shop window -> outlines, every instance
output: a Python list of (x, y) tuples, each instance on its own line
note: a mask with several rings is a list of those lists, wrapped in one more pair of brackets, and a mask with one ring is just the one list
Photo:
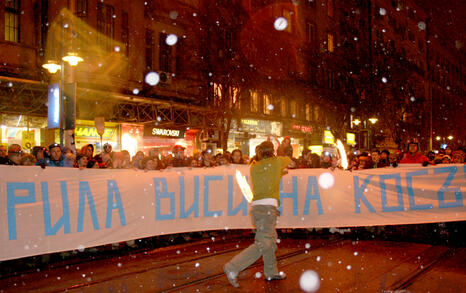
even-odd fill
[(5, 3), (5, 40), (12, 42), (20, 42), (20, 0), (6, 0)]
[(310, 104), (306, 104), (305, 107), (305, 116), (307, 121), (311, 121), (312, 119), (312, 108)]
[(286, 111), (288, 110), (287, 107), (287, 99), (283, 98), (282, 97), (280, 104), (280, 109), (282, 118), (283, 117), (287, 117), (288, 112)]
[(259, 111), (259, 97), (258, 93), (253, 91), (252, 93), (251, 91), (251, 112), (253, 112), (255, 113)]
[(327, 35), (327, 48), (329, 52), (334, 52), (334, 34), (329, 32)]
[(294, 100), (293, 99), (290, 103), (290, 110), (292, 118), (298, 118), (298, 106), (296, 101)]
[(270, 95), (264, 94), (263, 99), (264, 100), (263, 107), (264, 105), (263, 112), (264, 114), (268, 115), (272, 114), (272, 109), (273, 111), (274, 105), (273, 106), (272, 101)]
[(113, 6), (99, 2), (97, 2), (97, 32), (98, 30), (97, 38), (98, 44), (103, 48), (108, 51), (112, 51), (114, 35), (115, 31), (115, 23), (114, 18), (115, 10)]

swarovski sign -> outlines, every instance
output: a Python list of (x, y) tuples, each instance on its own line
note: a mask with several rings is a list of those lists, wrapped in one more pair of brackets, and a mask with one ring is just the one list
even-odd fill
[(149, 137), (153, 136), (164, 137), (179, 138), (183, 138), (184, 136), (184, 130), (176, 129), (169, 129), (153, 127), (150, 127), (146, 125), (144, 128), (144, 136)]

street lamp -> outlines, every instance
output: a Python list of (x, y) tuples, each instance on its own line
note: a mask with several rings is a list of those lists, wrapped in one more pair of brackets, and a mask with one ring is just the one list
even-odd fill
[[(367, 134), (367, 145), (370, 149), (373, 139), (370, 137), (374, 135), (373, 130), (370, 126), (371, 125), (375, 125), (377, 123), (378, 119), (374, 117), (370, 117), (372, 118), (365, 118), (361, 120), (357, 118), (353, 120), (351, 120), (351, 129), (353, 124), (357, 126), (361, 125), (362, 123), (362, 129), (358, 131), (360, 135), (368, 133)], [(364, 144), (361, 141), (360, 145), (366, 145)], [(368, 121), (370, 121), (370, 125), (368, 125)], [(360, 137), (359, 140), (362, 141)], [(364, 138), (364, 142), (366, 141)], [(363, 136), (366, 137), (366, 135)]]
[(60, 144), (63, 148), (64, 144), (64, 135), (65, 121), (64, 116), (65, 112), (64, 107), (64, 102), (65, 76), (64, 72), (65, 70), (65, 66), (64, 62), (68, 62), (69, 65), (73, 67), (77, 65), (84, 60), (77, 53), (72, 51), (68, 52), (65, 56), (64, 49), (64, 45), (63, 43), (65, 39), (64, 37), (65, 33), (64, 30), (70, 26), (64, 24), (63, 17), (61, 23), (61, 34), (60, 51), (61, 55), (60, 64), (52, 60), (50, 60), (45, 64), (42, 65), (42, 67), (48, 70), (51, 74), (55, 74), (56, 72), (60, 70), (59, 91), (59, 110), (60, 116), (59, 120), (60, 140)]
[(68, 62), (70, 66), (77, 66), (79, 62), (82, 62), (83, 60), (83, 58), (79, 57), (77, 53), (73, 52), (69, 52), (67, 55), (62, 58), (62, 60)]
[(440, 141), (441, 139), (440, 135), (439, 137), (438, 135), (436, 138), (437, 141)]
[(51, 60), (50, 59), (47, 63), (42, 65), (42, 67), (46, 69), (52, 74), (56, 73), (57, 71), (61, 69), (61, 66), (56, 63), (55, 61)]
[(452, 137), (451, 135), (447, 137), (449, 139), (447, 140), (452, 140), (453, 139), (453, 135)]

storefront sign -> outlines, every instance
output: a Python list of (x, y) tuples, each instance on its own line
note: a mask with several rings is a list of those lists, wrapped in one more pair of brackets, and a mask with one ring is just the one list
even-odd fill
[[(75, 134), (77, 138), (100, 138), (100, 135), (99, 135), (96, 127), (88, 126), (77, 126), (75, 130)], [(103, 134), (102, 138), (105, 139), (111, 139), (116, 129), (112, 128), (105, 128), (104, 134)]]
[(259, 121), (258, 120), (248, 119), (243, 119), (241, 120), (242, 124), (247, 125), (253, 126), (257, 126), (259, 125)]
[(353, 133), (346, 133), (346, 142), (349, 146), (350, 145), (354, 146), (356, 143), (355, 138), (355, 134)]
[(232, 130), (237, 130), (243, 132), (262, 134), (269, 135), (282, 136), (282, 123), (275, 121), (260, 120), (252, 119), (241, 119), (241, 128), (237, 128), (236, 120), (233, 120), (231, 126)]
[(312, 127), (310, 126), (301, 125), (295, 124), (291, 124), (290, 128), (295, 131), (299, 131), (303, 133), (312, 133)]
[(177, 138), (184, 138), (185, 132), (184, 130), (178, 129), (172, 129), (160, 128), (156, 127), (144, 126), (144, 136), (147, 137), (151, 137), (156, 136), (156, 137)]
[(316, 154), (321, 155), (323, 151), (323, 146), (321, 145), (312, 145), (308, 147), (311, 152)]
[(324, 143), (327, 144), (334, 144), (334, 137), (330, 130), (324, 130)]
[(30, 131), (23, 130), (22, 133), (22, 148), (25, 149), (29, 150), (30, 149), (34, 146), (35, 146), (34, 134), (34, 130)]

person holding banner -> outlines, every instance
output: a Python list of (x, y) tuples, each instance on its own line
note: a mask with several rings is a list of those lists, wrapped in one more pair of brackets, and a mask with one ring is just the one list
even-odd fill
[(277, 234), (275, 228), (278, 214), (280, 179), (285, 174), (286, 168), (290, 165), (291, 161), (290, 157), (274, 156), (274, 148), (273, 143), (268, 140), (260, 144), (258, 152), (260, 160), (254, 161), (250, 167), (250, 174), (252, 182), (253, 197), (251, 213), (253, 224), (256, 228), (255, 242), (230, 260), (224, 267), (224, 271), (231, 285), (235, 287), (239, 287), (237, 277), (240, 272), (254, 263), (262, 256), (264, 264), (264, 273), (266, 281), (279, 280), (286, 278), (286, 274), (282, 273), (278, 273), (275, 252), (277, 248), (276, 242), (277, 238)]
[(410, 164), (421, 163), (425, 166), (426, 166), (430, 163), (428, 158), (421, 153), (418, 141), (416, 139), (412, 139), (414, 140), (408, 142), (408, 152), (405, 153), (402, 159), (399, 163), (402, 164)]

